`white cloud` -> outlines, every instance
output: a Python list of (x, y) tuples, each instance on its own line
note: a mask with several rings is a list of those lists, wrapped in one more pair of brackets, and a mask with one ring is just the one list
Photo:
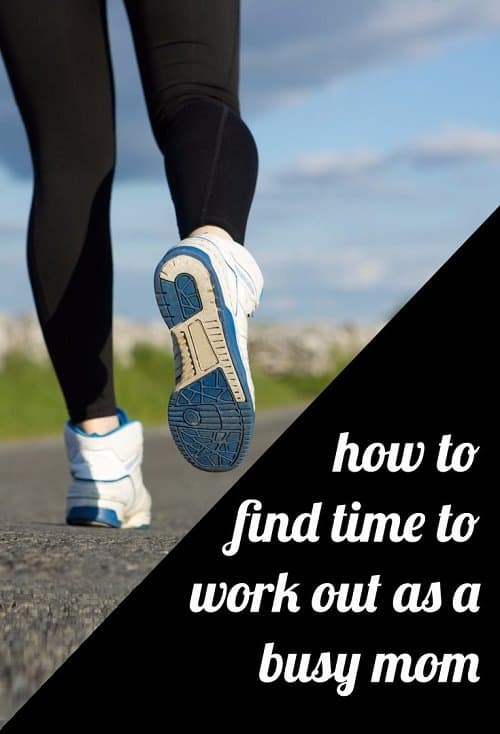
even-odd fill
[[(399, 0), (357, 0), (351, 3), (340, 0), (316, 0), (312, 3), (305, 0), (252, 0), (242, 3), (241, 97), (244, 114), (251, 117), (260, 110), (277, 105), (289, 104), (317, 88), (329, 84), (350, 74), (383, 65), (393, 65), (407, 59), (438, 51), (450, 43), (479, 34), (486, 34), (500, 26), (500, 4), (495, 0), (423, 0), (403, 3)], [(119, 168), (122, 178), (157, 178), (163, 175), (160, 157), (150, 132), (127, 21), (121, 3), (109, 2), (109, 19), (118, 106)], [(31, 177), (31, 170), (26, 141), (6, 76), (0, 67), (0, 160), (19, 176)]]
[(316, 183), (348, 184), (373, 174), (378, 175), (400, 164), (417, 167), (424, 166), (447, 167), (451, 165), (482, 162), (500, 163), (500, 132), (477, 129), (451, 129), (438, 134), (417, 139), (399, 147), (383, 152), (369, 150), (337, 151), (328, 150), (303, 156), (287, 167), (275, 172), (271, 177), (285, 185), (293, 186), (308, 183)]
[(242, 72), (243, 89), (248, 97), (245, 101), (247, 110), (271, 105), (283, 99), (286, 92), (303, 93), (358, 71), (382, 65), (392, 65), (402, 60), (436, 53), (451, 42), (490, 32), (500, 25), (500, 5), (494, 0), (422, 0), (412, 3), (399, 0), (358, 0), (354, 4), (341, 0), (317, 0), (313, 3), (306, 3), (302, 0), (254, 0), (243, 4), (243, 34), (244, 40)]
[(377, 37), (383, 36), (398, 36), (402, 34), (411, 35), (454, 32), (459, 29), (467, 34), (500, 23), (500, 9), (496, 0), (486, 0), (474, 2), (467, 0), (421, 0), (417, 3), (402, 3), (398, 0), (386, 0), (377, 11), (368, 17), (364, 25), (365, 31)]
[(387, 269), (385, 264), (381, 259), (368, 254), (359, 248), (348, 245), (341, 247), (336, 244), (335, 251), (327, 252), (324, 245), (311, 253), (308, 249), (276, 250), (272, 252), (262, 253), (258, 258), (264, 273), (265, 279), (271, 292), (285, 284), (287, 291), (295, 290), (300, 283), (308, 283), (320, 288), (337, 288), (349, 290), (360, 290), (382, 284), (385, 278)]
[(320, 177), (333, 175), (344, 176), (351, 176), (371, 170), (378, 167), (383, 160), (383, 155), (369, 150), (356, 150), (351, 152), (345, 152), (329, 151), (321, 153), (316, 153), (305, 156), (297, 161), (295, 171), (300, 175), (315, 177)]
[(381, 284), (384, 281), (387, 270), (385, 263), (378, 258), (367, 256), (355, 251), (347, 251), (343, 257), (339, 257), (338, 265), (339, 269), (336, 279), (336, 284), (350, 290), (361, 289)]
[(455, 129), (439, 135), (435, 135), (420, 139), (396, 151), (393, 158), (416, 163), (437, 164), (435, 165), (473, 161), (500, 161), (500, 132), (480, 129)]

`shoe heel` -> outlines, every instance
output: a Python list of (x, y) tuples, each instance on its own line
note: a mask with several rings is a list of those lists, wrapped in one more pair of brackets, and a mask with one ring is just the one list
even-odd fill
[(77, 506), (71, 507), (67, 513), (66, 519), (66, 523), (70, 525), (74, 525), (91, 526), (113, 528), (120, 528), (122, 524), (116, 509), (88, 505), (86, 506)]

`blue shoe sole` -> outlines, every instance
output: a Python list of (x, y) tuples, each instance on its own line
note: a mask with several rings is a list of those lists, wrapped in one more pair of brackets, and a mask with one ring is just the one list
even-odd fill
[[(243, 392), (244, 400), (237, 400), (222, 368), (215, 366), (180, 389), (174, 391), (170, 398), (168, 409), (168, 420), (171, 433), (178, 448), (187, 461), (199, 469), (212, 472), (230, 471), (241, 462), (247, 453), (253, 433), (255, 413), (248, 386), (244, 365), (238, 348), (233, 317), (224, 302), (221, 286), (208, 256), (202, 251), (195, 248), (181, 246), (169, 252), (160, 262), (155, 271), (154, 279), (156, 299), (161, 315), (170, 330), (203, 311), (204, 306), (198, 285), (194, 276), (188, 272), (178, 274), (173, 281), (159, 276), (168, 261), (184, 254), (201, 262), (208, 273), (213, 290), (219, 319), (227, 350)], [(182, 379), (180, 366), (176, 375), (176, 383)]]
[[(88, 507), (75, 507), (71, 509), (66, 518), (66, 523), (70, 525), (81, 526), (103, 527), (108, 528), (121, 528), (122, 524), (118, 518), (115, 510), (98, 507), (86, 506)], [(135, 529), (147, 529), (151, 525), (146, 524), (132, 528)]]
[(81, 525), (102, 527), (115, 528), (121, 528), (121, 523), (115, 511), (110, 509), (89, 506), (73, 507), (66, 516), (66, 523), (72, 525)]

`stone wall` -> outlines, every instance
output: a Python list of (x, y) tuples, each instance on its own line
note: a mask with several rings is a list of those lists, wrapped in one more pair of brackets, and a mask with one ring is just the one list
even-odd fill
[[(360, 350), (375, 334), (382, 325), (336, 324), (313, 325), (285, 324), (263, 324), (250, 319), (249, 346), (252, 364), (266, 373), (274, 375), (296, 373), (315, 375), (327, 372), (335, 356), (345, 354), (351, 355)], [(0, 313), (0, 368), (7, 353), (17, 351), (25, 354), (37, 361), (44, 361), (49, 358), (35, 314), (25, 314), (14, 316)], [(132, 362), (132, 351), (135, 345), (145, 343), (171, 351), (171, 342), (168, 330), (160, 319), (143, 323), (116, 316), (114, 324), (114, 347), (117, 358), (127, 365)]]

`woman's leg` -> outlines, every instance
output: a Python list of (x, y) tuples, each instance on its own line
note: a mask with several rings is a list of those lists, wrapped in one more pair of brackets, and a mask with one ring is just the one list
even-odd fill
[(166, 253), (155, 270), (155, 292), (160, 311), (172, 335), (176, 365), (176, 386), (169, 402), (169, 424), (173, 438), (184, 457), (195, 466), (206, 471), (226, 471), (237, 465), (247, 453), (254, 426), (255, 404), (247, 351), (247, 316), (256, 309), (262, 288), (262, 275), (250, 252), (242, 246), (257, 175), (257, 152), (254, 139), (239, 114), (238, 87), (239, 33), (239, 0), (126, 0), (150, 118), (157, 143), (162, 151), (182, 241)]
[(257, 177), (257, 151), (253, 137), (240, 116), (238, 94), (240, 13), (238, 0), (219, 0), (212, 2), (195, 0), (125, 0), (132, 30), (151, 123), (157, 143), (164, 156), (167, 176), (175, 208), (181, 239), (206, 225), (214, 225), (223, 234), (242, 244)]
[(29, 226), (27, 255), (30, 278), (38, 315), (50, 356), (63, 392), (70, 418), (88, 431), (105, 432), (118, 425), (113, 384), (112, 344), (112, 259), (109, 224), (110, 197), (114, 165), (114, 103), (105, 14), (104, 0), (52, 0), (48, 4), (35, 0), (4, 0), (0, 5), (0, 45), (29, 140), (34, 168), (34, 189)]

